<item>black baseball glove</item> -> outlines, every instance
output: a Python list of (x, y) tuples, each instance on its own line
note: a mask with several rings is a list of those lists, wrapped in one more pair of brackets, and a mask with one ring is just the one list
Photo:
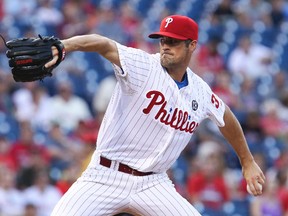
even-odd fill
[[(9, 59), (9, 65), (12, 69), (13, 78), (17, 82), (29, 82), (37, 80), (41, 80), (48, 76), (52, 77), (52, 70), (60, 64), (65, 57), (65, 51), (64, 46), (61, 41), (57, 38), (53, 36), (45, 36), (43, 38), (40, 34), (38, 38), (18, 38), (13, 40), (7, 41), (6, 45), (8, 49), (6, 55)], [(52, 46), (55, 46), (58, 50), (59, 54), (56, 64), (48, 68), (45, 67), (45, 64), (53, 59)]]

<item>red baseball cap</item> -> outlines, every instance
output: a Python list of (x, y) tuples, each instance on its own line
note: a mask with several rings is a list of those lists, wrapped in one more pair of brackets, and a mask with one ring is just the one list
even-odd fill
[(150, 38), (159, 38), (163, 36), (169, 37), (181, 40), (188, 40), (186, 39), (198, 40), (198, 26), (196, 22), (192, 19), (186, 16), (178, 15), (173, 15), (166, 17), (161, 21), (160, 30), (149, 35)]

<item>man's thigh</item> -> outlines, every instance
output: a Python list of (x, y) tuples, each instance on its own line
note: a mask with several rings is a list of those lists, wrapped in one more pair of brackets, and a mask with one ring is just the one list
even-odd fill
[(74, 183), (68, 191), (64, 195), (53, 210), (52, 216), (67, 216), (80, 215), (84, 216), (109, 215), (114, 215), (124, 210), (129, 204), (126, 200), (128, 195), (127, 192), (130, 189), (126, 187), (127, 184), (117, 177), (117, 173), (113, 172), (110, 176), (104, 176), (108, 179), (103, 179), (97, 182), (82, 180), (81, 179)]
[(131, 203), (133, 209), (137, 211), (139, 215), (146, 216), (173, 216), (177, 215), (186, 216), (201, 216), (199, 212), (185, 199), (176, 191), (174, 186), (170, 180), (166, 178), (166, 180), (144, 190), (133, 195)]

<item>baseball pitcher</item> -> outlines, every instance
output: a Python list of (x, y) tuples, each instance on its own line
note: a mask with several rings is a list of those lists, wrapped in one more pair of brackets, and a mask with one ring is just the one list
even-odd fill
[[(259, 185), (264, 185), (265, 179), (263, 173), (255, 161), (248, 147), (243, 133), (239, 123), (229, 108), (217, 95), (213, 93), (208, 85), (188, 67), (190, 59), (196, 48), (198, 37), (198, 25), (194, 20), (188, 17), (179, 15), (171, 15), (162, 20), (159, 31), (148, 36), (159, 41), (159, 54), (150, 54), (142, 50), (124, 46), (108, 38), (96, 34), (77, 36), (61, 40), (49, 37), (45, 38), (14, 40), (7, 42), (8, 49), (7, 54), (15, 81), (28, 81), (42, 79), (39, 71), (44, 71), (43, 74), (51, 76), (51, 71), (65, 58), (65, 51), (69, 53), (74, 51), (97, 52), (113, 64), (117, 83), (102, 123), (97, 141), (97, 146), (90, 163), (87, 169), (62, 198), (53, 211), (52, 216), (93, 215), (114, 215), (121, 212), (128, 212), (134, 215), (151, 216), (200, 216), (199, 212), (186, 200), (178, 194), (166, 172), (176, 160), (191, 138), (194, 132), (202, 121), (207, 118), (211, 119), (219, 128), (221, 132), (236, 152), (242, 165), (243, 175), (255, 197), (263, 192)], [(37, 77), (31, 77), (35, 70)], [(39, 51), (43, 57), (38, 59)]]

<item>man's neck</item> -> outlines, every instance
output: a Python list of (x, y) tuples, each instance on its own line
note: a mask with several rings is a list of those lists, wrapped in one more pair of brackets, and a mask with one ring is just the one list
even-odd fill
[(173, 79), (176, 81), (180, 82), (183, 81), (184, 76), (186, 72), (186, 70), (180, 72), (178, 71), (180, 70), (176, 71), (170, 69), (169, 71), (167, 70), (168, 73), (172, 78)]

